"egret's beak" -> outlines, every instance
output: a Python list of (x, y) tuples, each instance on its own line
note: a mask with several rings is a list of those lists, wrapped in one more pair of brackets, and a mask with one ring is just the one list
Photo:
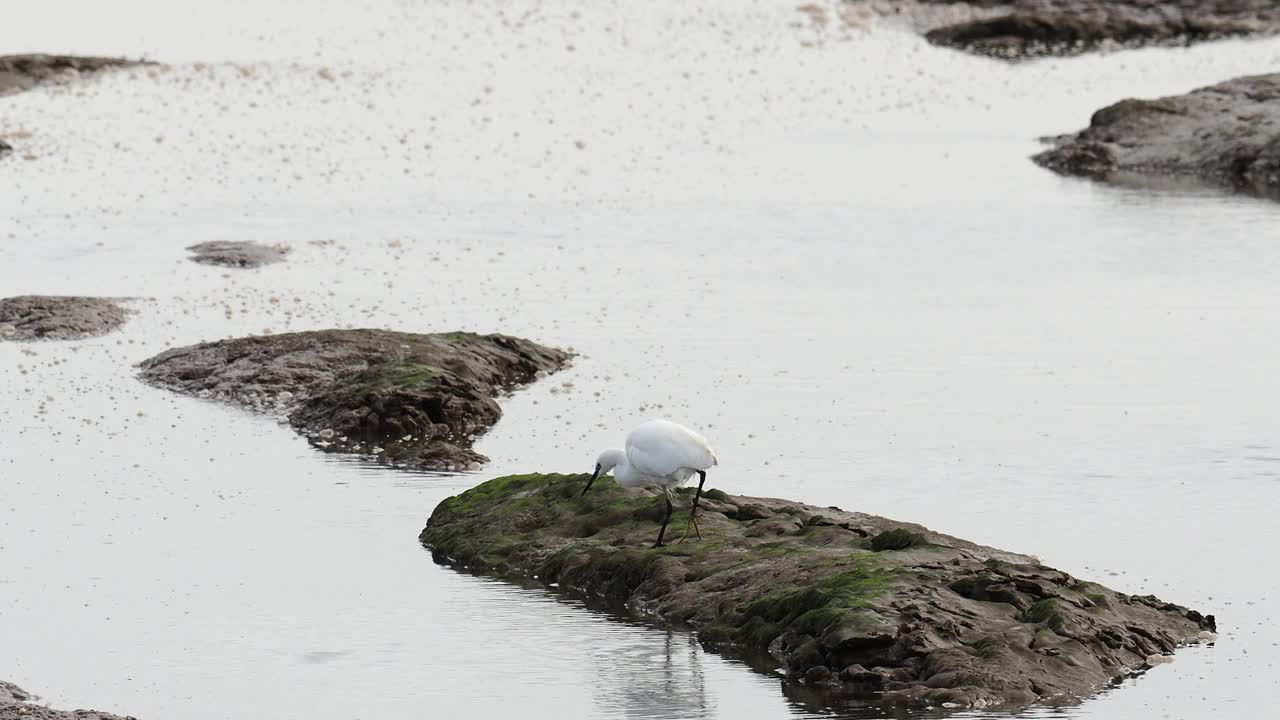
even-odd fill
[(601, 473), (601, 465), (597, 464), (593, 473), (587, 485), (579, 497), (583, 497), (587, 492), (591, 486)]

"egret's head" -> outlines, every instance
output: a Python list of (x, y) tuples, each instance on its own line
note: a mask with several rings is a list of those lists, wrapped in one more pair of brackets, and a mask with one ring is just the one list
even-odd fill
[(625, 455), (622, 450), (615, 449), (611, 449), (603, 452), (597, 457), (594, 471), (581, 496), (585, 496), (588, 490), (598, 477), (611, 471), (625, 459)]
[(616, 449), (604, 450), (597, 458), (595, 472), (598, 475), (606, 474), (622, 462), (625, 456), (623, 451)]

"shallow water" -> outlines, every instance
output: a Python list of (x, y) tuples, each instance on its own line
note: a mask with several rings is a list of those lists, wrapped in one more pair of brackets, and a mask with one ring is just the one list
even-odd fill
[[(788, 3), (647, 4), (333, 1), (178, 3), (62, 1), (33, 6), (29, 24), (0, 26), (0, 48), (144, 55), (175, 65), (0, 100), (0, 134), (29, 130), (0, 175), (0, 294), (69, 293), (140, 297), (123, 332), (81, 343), (0, 346), (0, 674), (64, 707), (94, 707), (143, 717), (401, 717), (448, 710), (484, 717), (803, 717), (822, 712), (783, 695), (778, 680), (698, 649), (689, 637), (620, 621), (549, 594), (437, 568), (415, 538), (436, 502), (493, 475), (526, 470), (581, 471), (638, 420), (660, 414), (705, 430), (723, 460), (709, 484), (744, 494), (778, 495), (887, 515), (1014, 551), (1126, 591), (1155, 594), (1218, 616), (1222, 640), (1077, 707), (1028, 711), (1029, 718), (1258, 718), (1270, 712), (1280, 651), (1271, 606), (1280, 591), (1269, 555), (1280, 534), (1271, 512), (1280, 500), (1277, 313), (1280, 309), (1280, 205), (1196, 188), (1111, 187), (1059, 178), (1027, 162), (1038, 137), (1083, 127), (1093, 109), (1124, 96), (1161, 94), (1278, 66), (1280, 39), (1005, 65), (935, 48), (894, 28), (813, 31)], [(138, 385), (131, 365), (165, 348), (221, 337), (345, 325), (506, 332), (577, 349), (576, 366), (504, 401), (505, 418), (478, 446), (494, 461), (477, 475), (421, 476), (318, 453), (272, 420)], [(215, 238), (290, 243), (290, 260), (255, 271), (226, 271), (186, 262), (183, 246)]]

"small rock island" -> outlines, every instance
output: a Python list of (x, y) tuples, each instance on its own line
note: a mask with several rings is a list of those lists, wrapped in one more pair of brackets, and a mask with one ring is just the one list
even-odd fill
[(193, 245), (186, 248), (192, 254), (191, 261), (200, 264), (236, 268), (256, 268), (283, 261), (290, 251), (288, 247), (279, 245), (267, 245), (251, 241), (210, 241)]
[(473, 439), (495, 425), (502, 413), (496, 397), (568, 365), (572, 354), (516, 337), (467, 333), (418, 334), (370, 329), (313, 331), (232, 339), (169, 350), (140, 363), (140, 378), (153, 385), (277, 415), (323, 450), (375, 455), (383, 463), (405, 468), (440, 471), (474, 468), (488, 459), (471, 449)]
[(1052, 139), (1053, 147), (1033, 157), (1035, 162), (1058, 173), (1104, 180), (1119, 174), (1191, 178), (1230, 189), (1275, 198), (1280, 196), (1280, 72), (1237, 78), (1180, 95), (1153, 99), (1126, 99), (1094, 112), (1089, 127), (1076, 133)]
[(126, 717), (93, 710), (79, 710), (69, 711), (53, 709), (38, 703), (38, 697), (9, 682), (0, 681), (0, 720), (138, 720), (132, 716)]
[[(705, 491), (698, 517), (704, 538), (650, 549), (663, 509), (645, 490), (624, 490), (606, 476), (581, 498), (588, 475), (533, 474), (496, 478), (437, 505), (419, 539), (440, 563), (469, 571), (539, 581), (673, 627), (694, 628), (707, 649), (749, 659), (770, 658), (791, 683), (879, 703), (957, 707), (1019, 707), (1041, 701), (1062, 702), (1082, 698), (1118, 678), (1157, 663), (1181, 645), (1211, 639), (1215, 618), (1148, 596), (1126, 595), (1045, 566), (1032, 557), (990, 548), (886, 518), (783, 500), (728, 495), (718, 490)], [(691, 494), (685, 494), (672, 528), (687, 518)]]
[(926, 37), (932, 43), (1007, 60), (1049, 56), (1073, 55), (1096, 50), (1161, 45), (1186, 45), (1232, 37), (1266, 36), (1280, 31), (1280, 4), (1270, 0), (925, 0), (891, 4), (896, 12), (911, 7), (927, 16), (934, 15), (939, 20), (926, 23)]
[(96, 297), (26, 295), (0, 299), (0, 341), (77, 340), (105, 335), (120, 327), (127, 319), (128, 311), (120, 305), (121, 299)]
[(0, 96), (26, 91), (43, 84), (61, 84), (110, 70), (152, 64), (148, 62), (115, 57), (97, 57), (35, 53), (0, 56)]

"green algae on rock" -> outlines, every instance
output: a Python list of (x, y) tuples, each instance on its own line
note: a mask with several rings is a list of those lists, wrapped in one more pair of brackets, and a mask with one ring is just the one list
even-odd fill
[[(787, 683), (839, 697), (860, 697), (872, 702), (967, 706), (1023, 706), (1040, 700), (1059, 702), (1082, 698), (1113, 680), (1141, 669), (1149, 656), (1169, 652), (1215, 626), (1214, 618), (1149, 596), (1125, 595), (1045, 566), (1032, 557), (996, 550), (887, 518), (780, 500), (705, 493), (699, 517), (705, 538), (654, 549), (648, 547), (662, 512), (656, 496), (642, 490), (625, 490), (603, 477), (586, 497), (578, 497), (588, 475), (531, 474), (496, 478), (438, 504), (419, 538), (439, 562), (475, 572), (536, 580), (677, 627), (693, 627), (707, 649), (748, 658), (769, 658), (786, 673)], [(687, 515), (689, 495), (672, 523)]]
[(372, 454), (385, 464), (427, 470), (471, 469), (488, 459), (471, 449), (472, 440), (492, 427), (502, 415), (496, 397), (567, 365), (570, 353), (514, 337), (466, 333), (420, 334), (366, 330), (328, 330), (239, 338), (170, 350), (140, 363), (142, 380), (157, 386), (279, 415), (318, 447), (330, 451)]

